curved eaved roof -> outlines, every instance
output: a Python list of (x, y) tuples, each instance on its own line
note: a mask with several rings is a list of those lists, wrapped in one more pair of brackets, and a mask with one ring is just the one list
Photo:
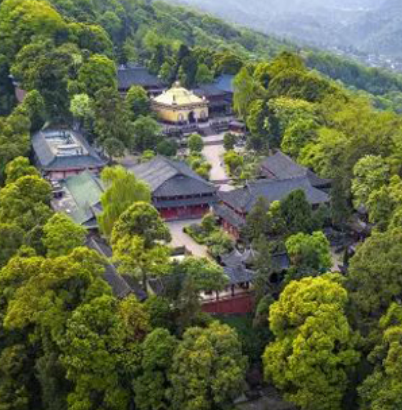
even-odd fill
[(192, 170), (185, 163), (171, 160), (162, 156), (158, 156), (149, 162), (137, 165), (129, 169), (137, 178), (145, 181), (151, 188), (154, 197), (163, 197), (186, 196), (197, 194), (212, 194), (216, 192), (215, 186), (202, 178)]
[(205, 104), (206, 100), (197, 96), (193, 92), (181, 87), (179, 83), (176, 83), (172, 88), (166, 91), (160, 95), (154, 98), (153, 101), (158, 104), (170, 106), (184, 106), (198, 104)]

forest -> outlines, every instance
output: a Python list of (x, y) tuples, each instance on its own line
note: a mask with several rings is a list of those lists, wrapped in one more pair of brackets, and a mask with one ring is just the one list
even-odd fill
[[(0, 410), (180, 410), (233, 410), (235, 399), (250, 387), (253, 369), (263, 374), (264, 384), (274, 386), (286, 400), (303, 410), (393, 410), (402, 409), (402, 159), (401, 76), (364, 67), (314, 50), (303, 50), (291, 44), (179, 7), (143, 0), (1, 0), (0, 9)], [(110, 157), (119, 157), (124, 152), (174, 156), (176, 149), (167, 139), (161, 139), (159, 126), (151, 114), (147, 94), (137, 86), (122, 99), (117, 88), (117, 67), (133, 60), (144, 65), (170, 85), (177, 80), (189, 88), (209, 82), (221, 74), (234, 74), (234, 112), (247, 126), (246, 156), (238, 156), (229, 135), (225, 140), (227, 169), (241, 182), (255, 177), (255, 159), (278, 149), (321, 177), (332, 181), (330, 208), (311, 209), (303, 193), (297, 190), (280, 203), (258, 202), (248, 217), (240, 239), (257, 249), (256, 308), (245, 329), (229, 318), (216, 318), (201, 311), (200, 292), (219, 292), (228, 284), (222, 268), (212, 260), (190, 257), (178, 262), (170, 260), (170, 232), (151, 202), (149, 187), (120, 167), (106, 167), (101, 176), (106, 188), (101, 200), (104, 208), (98, 219), (103, 234), (114, 253), (110, 261), (87, 246), (86, 229), (51, 208), (52, 187), (32, 164), (30, 135), (48, 123), (81, 126), (87, 138)], [(363, 213), (372, 230), (346, 261), (346, 272), (331, 272), (331, 250), (323, 228), (329, 225), (343, 235), (357, 212)], [(132, 272), (147, 294), (147, 279), (168, 278), (165, 296), (116, 298), (103, 276), (112, 261), (123, 272)], [(282, 281), (270, 282), (274, 272), (272, 257), (280, 248), (288, 251), (292, 266)], [(13, 81), (27, 92), (22, 103), (15, 101)], [(215, 233), (214, 219), (204, 217), (202, 230)], [(196, 136), (188, 144), (193, 154), (201, 150)]]

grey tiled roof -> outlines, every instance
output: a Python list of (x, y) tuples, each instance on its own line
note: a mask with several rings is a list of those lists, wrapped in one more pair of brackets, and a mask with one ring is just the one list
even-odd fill
[(158, 156), (150, 161), (133, 167), (129, 169), (138, 178), (148, 183), (151, 188), (154, 197), (187, 196), (202, 194), (214, 194), (216, 190), (215, 186), (202, 178), (188, 167), (186, 163), (173, 161), (162, 156)]
[(132, 66), (118, 68), (118, 85), (119, 89), (123, 90), (127, 90), (134, 85), (138, 85), (147, 88), (163, 88), (164, 84), (158, 77), (150, 73), (146, 67)]
[(47, 133), (55, 132), (58, 130), (48, 130), (44, 131), (40, 131), (34, 134), (31, 139), (32, 146), (38, 166), (42, 169), (48, 171), (56, 171), (72, 169), (81, 169), (102, 167), (106, 165), (106, 161), (104, 161), (88, 143), (84, 137), (79, 133), (69, 130), (68, 132), (74, 135), (75, 138), (84, 149), (87, 152), (81, 155), (61, 156), (57, 156), (52, 150), (46, 138)]
[(248, 249), (243, 252), (241, 252), (236, 248), (230, 253), (222, 256), (221, 259), (222, 263), (227, 266), (230, 266), (242, 264), (251, 264), (253, 261), (255, 257), (255, 253), (252, 249)]
[[(229, 267), (233, 267), (241, 265), (245, 267), (253, 264), (254, 260), (259, 255), (251, 247), (243, 252), (241, 252), (237, 249), (233, 250), (231, 253), (221, 256), (221, 260), (224, 265)], [(272, 264), (275, 270), (279, 270), (281, 271), (289, 269), (290, 265), (290, 261), (288, 255), (285, 253), (278, 254), (272, 255)]]
[(235, 285), (248, 282), (252, 282), (254, 278), (255, 274), (254, 272), (248, 269), (247, 269), (242, 265), (238, 265), (236, 266), (228, 266), (224, 267), (224, 273), (228, 276), (230, 285)]
[(259, 197), (265, 197), (269, 202), (280, 201), (284, 199), (292, 192), (298, 190), (302, 190), (305, 192), (307, 201), (312, 205), (324, 204), (329, 202), (329, 196), (324, 192), (312, 186), (307, 176), (281, 180), (260, 180), (249, 184), (245, 187), (232, 191), (218, 193), (221, 200), (229, 204), (236, 209), (240, 209), (245, 212), (250, 212)]
[(131, 294), (135, 294), (137, 298), (141, 301), (145, 300), (147, 296), (145, 292), (141, 289), (135, 280), (127, 275), (121, 275), (118, 273), (115, 265), (107, 261), (112, 256), (112, 252), (109, 246), (100, 238), (90, 237), (87, 241), (87, 246), (106, 258), (105, 267), (104, 279), (112, 289), (113, 294), (121, 300)]
[(291, 158), (280, 151), (268, 157), (263, 161), (261, 165), (263, 173), (269, 177), (281, 180), (302, 177), (307, 176), (310, 181), (312, 185), (317, 187), (326, 185), (331, 181), (322, 179), (315, 174), (310, 170), (306, 168), (301, 166), (291, 159)]
[(205, 84), (207, 85), (202, 85), (200, 86), (196, 89), (194, 89), (194, 92), (197, 96), (202, 97), (208, 98), (221, 97), (225, 98), (224, 97), (228, 96), (229, 93), (216, 87), (214, 84)]
[(230, 208), (224, 204), (217, 204), (213, 206), (214, 214), (220, 218), (224, 219), (226, 221), (231, 225), (239, 229), (245, 225), (246, 221), (240, 216)]

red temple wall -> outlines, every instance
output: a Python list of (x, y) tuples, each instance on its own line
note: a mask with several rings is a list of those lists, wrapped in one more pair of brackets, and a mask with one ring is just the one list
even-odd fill
[(245, 294), (232, 297), (233, 298), (227, 298), (206, 303), (202, 305), (202, 310), (207, 313), (216, 314), (246, 314), (251, 313), (254, 309), (254, 299), (253, 295), (249, 293), (245, 293)]
[[(197, 205), (195, 206), (186, 207), (168, 208), (160, 209), (159, 211), (163, 219), (167, 220), (171, 220), (191, 218), (200, 218), (209, 212), (209, 206), (205, 205)], [(157, 209), (159, 207), (156, 205)]]

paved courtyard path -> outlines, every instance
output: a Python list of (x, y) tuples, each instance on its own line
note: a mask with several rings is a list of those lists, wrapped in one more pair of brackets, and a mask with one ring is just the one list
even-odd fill
[[(203, 139), (206, 144), (203, 150), (203, 154), (212, 167), (210, 174), (211, 181), (225, 181), (229, 179), (224, 165), (223, 158), (225, 151), (223, 144), (223, 134), (219, 134), (211, 136), (205, 137)], [(231, 185), (224, 183), (219, 185), (221, 190), (226, 191), (234, 189)], [(207, 143), (214, 143), (210, 145)]]
[(168, 222), (167, 224), (170, 230), (172, 238), (172, 243), (170, 244), (174, 247), (181, 247), (185, 246), (188, 251), (192, 253), (193, 256), (200, 257), (209, 257), (207, 251), (207, 247), (199, 244), (194, 241), (190, 236), (183, 232), (183, 228), (190, 225), (201, 222), (201, 219), (198, 220), (192, 219), (191, 220), (175, 221)]

